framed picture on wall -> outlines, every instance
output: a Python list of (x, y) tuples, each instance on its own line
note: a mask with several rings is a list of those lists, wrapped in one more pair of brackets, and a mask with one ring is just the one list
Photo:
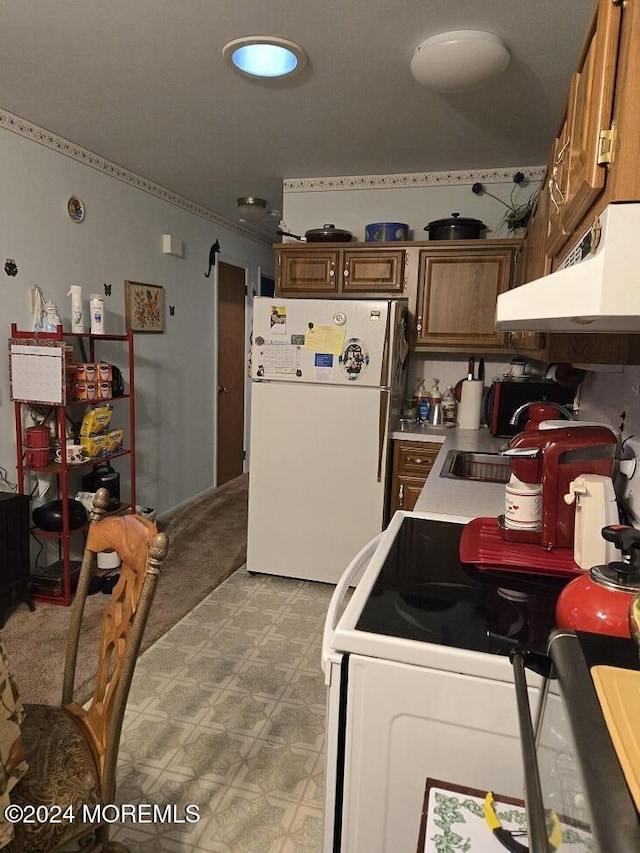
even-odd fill
[(164, 301), (164, 286), (129, 281), (125, 281), (125, 317), (126, 329), (136, 332), (163, 332), (165, 312)]

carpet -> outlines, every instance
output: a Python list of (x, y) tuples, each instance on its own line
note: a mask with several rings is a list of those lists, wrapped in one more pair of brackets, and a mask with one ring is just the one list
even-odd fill
[[(246, 561), (248, 475), (244, 474), (219, 487), (212, 489), (164, 516), (157, 524), (159, 530), (168, 533), (170, 549), (161, 571), (142, 645), (143, 652)], [(10, 616), (0, 634), (23, 703), (58, 704), (61, 699), (66, 641), (70, 619), (70, 608), (37, 602), (33, 614), (22, 604)], [(100, 621), (103, 609), (109, 598), (99, 592), (87, 599), (81, 636), (76, 675), (76, 692), (81, 701), (87, 698), (90, 684), (96, 672)]]

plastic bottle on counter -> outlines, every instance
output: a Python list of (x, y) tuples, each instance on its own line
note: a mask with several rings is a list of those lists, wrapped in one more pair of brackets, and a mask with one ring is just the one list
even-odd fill
[(419, 383), (416, 393), (416, 403), (415, 407), (416, 413), (416, 423), (424, 423), (427, 421), (429, 408), (429, 403), (426, 391), (425, 382), (423, 378)]
[(456, 420), (456, 401), (451, 387), (447, 387), (444, 392), (442, 399), (442, 406), (444, 422), (446, 424), (448, 423), (455, 424)]
[(428, 418), (428, 423), (434, 426), (441, 426), (444, 420), (442, 406), (442, 395), (439, 389), (439, 379), (434, 378), (432, 388), (430, 392)]

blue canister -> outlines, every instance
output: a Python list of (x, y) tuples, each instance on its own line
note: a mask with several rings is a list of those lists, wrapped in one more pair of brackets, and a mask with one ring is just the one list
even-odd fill
[(365, 226), (365, 240), (368, 242), (384, 242), (405, 241), (409, 239), (408, 235), (409, 227), (406, 223), (392, 222), (382, 222), (378, 223), (372, 223)]

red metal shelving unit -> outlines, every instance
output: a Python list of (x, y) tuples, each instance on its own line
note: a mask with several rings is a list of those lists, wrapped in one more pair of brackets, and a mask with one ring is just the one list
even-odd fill
[[(97, 400), (68, 401), (63, 398), (63, 404), (47, 405), (33, 401), (14, 401), (15, 417), (18, 490), (20, 494), (30, 494), (31, 490), (25, 488), (25, 477), (31, 472), (37, 474), (54, 474), (57, 479), (57, 492), (60, 497), (69, 496), (69, 466), (63, 453), (61, 463), (51, 463), (42, 467), (27, 466), (25, 462), (23, 408), (35, 404), (46, 410), (43, 422), (50, 422), (53, 426), (55, 435), (64, 445), (69, 410), (77, 409), (92, 404), (117, 404), (121, 401), (128, 401), (129, 446), (125, 449), (73, 465), (73, 470), (88, 470), (106, 461), (121, 457), (130, 457), (130, 482), (129, 501), (122, 503), (118, 512), (135, 510), (136, 503), (135, 398), (133, 333), (131, 329), (124, 335), (107, 334), (97, 335), (64, 332), (60, 325), (55, 332), (49, 333), (17, 330), (16, 324), (11, 324), (11, 339), (66, 342), (82, 339), (81, 347), (84, 353), (84, 341), (89, 340), (88, 362), (99, 361), (96, 357), (96, 345), (103, 341), (120, 341), (127, 344), (128, 372), (128, 391), (121, 396)], [(72, 602), (77, 565), (70, 559), (71, 537), (84, 531), (84, 527), (71, 530), (69, 526), (69, 515), (67, 502), (63, 500), (62, 509), (63, 532), (55, 533), (32, 527), (31, 532), (38, 539), (54, 539), (58, 541), (59, 560), (46, 569), (54, 575), (58, 569), (61, 573), (61, 585), (39, 583), (35, 575), (32, 583), (33, 599), (66, 606)]]

